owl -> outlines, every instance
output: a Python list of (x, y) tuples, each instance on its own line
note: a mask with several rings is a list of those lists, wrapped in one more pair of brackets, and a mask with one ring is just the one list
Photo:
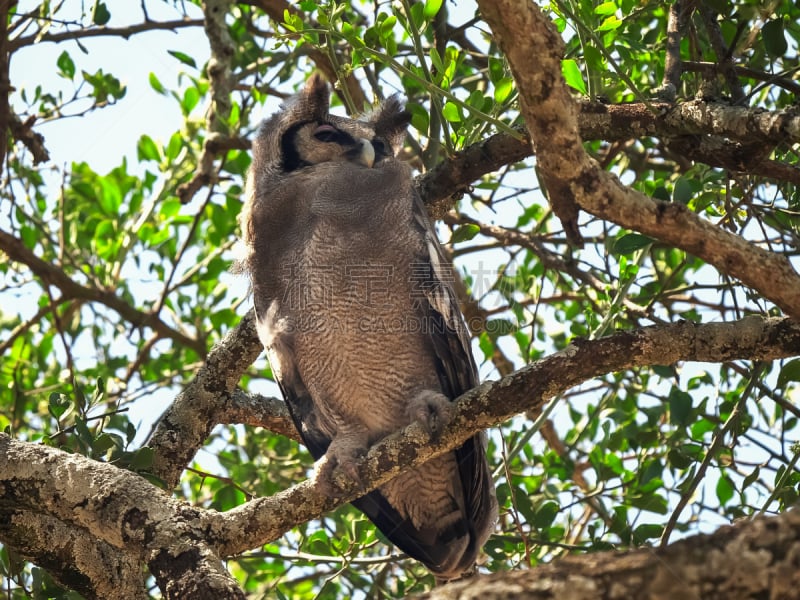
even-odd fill
[[(442, 252), (407, 165), (397, 159), (410, 117), (396, 97), (388, 100), (363, 120), (330, 115), (328, 84), (314, 74), (303, 89), (262, 125), (253, 144), (253, 158), (241, 223), (245, 254), (241, 265), (250, 275), (259, 336), (297, 429), (317, 462), (316, 481), (325, 493), (337, 494), (334, 472), (358, 480), (357, 462), (375, 442), (416, 420), (434, 437), (452, 417), (453, 400), (477, 384), (477, 373), (464, 323), (450, 285), (453, 273)], [(472, 570), (477, 556), (497, 520), (497, 500), (486, 456), (485, 435), (475, 435), (452, 451), (409, 471), (353, 502), (400, 550), (427, 566), (440, 580), (457, 579)]]

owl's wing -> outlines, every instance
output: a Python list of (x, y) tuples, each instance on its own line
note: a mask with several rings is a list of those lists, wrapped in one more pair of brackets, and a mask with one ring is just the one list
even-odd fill
[[(448, 565), (448, 575), (457, 575), (471, 568), (481, 544), (493, 527), (497, 517), (497, 503), (490, 471), (485, 456), (485, 434), (476, 434), (454, 450), (458, 469), (458, 479), (463, 493), (465, 513), (463, 518), (442, 529), (417, 530), (408, 520), (403, 519), (381, 493), (373, 492), (353, 503), (363, 512), (403, 551), (424, 563), (435, 572), (441, 573), (441, 565)], [(452, 289), (453, 271), (444, 257), (423, 203), (413, 191), (414, 237), (425, 242), (412, 270), (412, 286), (418, 317), (424, 325), (422, 335), (427, 335), (436, 358), (436, 368), (442, 392), (452, 400), (474, 387), (478, 379), (476, 366), (470, 348), (469, 336)], [(466, 548), (455, 541), (466, 539)], [(442, 473), (442, 486), (449, 476)], [(460, 552), (460, 558), (452, 556), (454, 552)]]
[[(454, 275), (451, 264), (445, 258), (424, 205), (418, 194), (413, 191), (413, 212), (416, 226), (425, 239), (425, 252), (420, 258), (422, 276), (427, 278), (424, 284), (426, 302), (420, 308), (423, 312), (423, 317), (432, 324), (428, 331), (437, 359), (437, 370), (443, 393), (453, 400), (476, 386), (478, 382), (477, 368), (472, 354), (469, 334), (461, 314), (452, 286)], [(474, 558), (476, 551), (471, 546), (486, 536), (495, 523), (497, 516), (497, 502), (493, 483), (486, 457), (486, 436), (482, 433), (471, 437), (455, 450), (467, 513), (466, 525), (470, 534), (470, 546), (464, 554)]]

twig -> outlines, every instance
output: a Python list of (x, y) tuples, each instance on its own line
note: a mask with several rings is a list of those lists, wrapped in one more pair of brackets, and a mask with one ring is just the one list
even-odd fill
[(720, 430), (716, 432), (709, 447), (688, 488), (684, 491), (664, 528), (659, 544), (662, 549), (668, 545), (670, 535), (674, 529), (681, 514), (704, 477), (707, 470), (719, 449), (722, 445), (725, 437), (733, 428), (738, 423), (742, 408), (747, 401), (755, 386), (764, 367), (759, 364), (753, 368), (749, 382)]
[(728, 86), (732, 99), (735, 104), (741, 103), (745, 98), (744, 91), (736, 73), (732, 60), (731, 52), (727, 46), (722, 34), (720, 26), (717, 18), (717, 13), (708, 2), (701, 2), (699, 9), (700, 14), (709, 37), (709, 40), (719, 62), (720, 68)]
[[(122, 27), (97, 27), (83, 28), (75, 30), (41, 35), (37, 34), (13, 39), (8, 42), (8, 50), (12, 52), (29, 45), (47, 42), (57, 43), (62, 41), (104, 36), (128, 38), (133, 35), (144, 32), (160, 30), (175, 30), (180, 28), (201, 26), (204, 22), (199, 19), (181, 19), (177, 20), (160, 22), (152, 21), (147, 21), (138, 24)], [(8, 0), (3, 0), (4, 4)]]
[(155, 313), (142, 312), (126, 302), (112, 291), (83, 286), (74, 281), (59, 267), (43, 260), (26, 247), (22, 240), (0, 229), (0, 249), (6, 253), (9, 259), (26, 265), (45, 285), (51, 284), (60, 289), (64, 298), (81, 299), (100, 303), (115, 311), (123, 318), (134, 326), (151, 328), (162, 336), (192, 349), (202, 357), (207, 353), (202, 341), (188, 336), (170, 327)]

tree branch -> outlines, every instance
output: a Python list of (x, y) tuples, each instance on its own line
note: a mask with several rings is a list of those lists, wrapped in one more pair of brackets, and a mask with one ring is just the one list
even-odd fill
[(32, 130), (33, 119), (28, 119), (23, 123), (16, 115), (11, 114), (9, 126), (13, 137), (27, 147), (33, 157), (33, 164), (36, 165), (48, 161), (50, 157), (49, 153), (44, 144), (44, 136)]
[(725, 527), (710, 535), (697, 535), (677, 542), (664, 549), (644, 548), (626, 553), (608, 552), (562, 558), (558, 562), (539, 566), (533, 569), (509, 571), (449, 584), (414, 597), (419, 600), (463, 600), (472, 599), (497, 600), (513, 597), (524, 597), (533, 600), (592, 600), (600, 598), (624, 598), (628, 600), (651, 600), (659, 598), (676, 598), (714, 600), (745, 600), (755, 598), (796, 598), (800, 580), (800, 556), (797, 551), (800, 540), (800, 510), (793, 509), (775, 517), (757, 519)]
[[(523, 412), (540, 408), (547, 400), (588, 379), (628, 368), (687, 360), (697, 361), (768, 360), (800, 354), (800, 325), (788, 319), (747, 318), (733, 323), (698, 324), (683, 322), (625, 332), (592, 341), (578, 340), (565, 349), (495, 382), (482, 384), (458, 399), (454, 419), (433, 443), (417, 422), (373, 446), (358, 470), (365, 487), (358, 490), (343, 484), (346, 494), (337, 500), (321, 495), (311, 479), (273, 496), (257, 499), (225, 513), (188, 507), (131, 472), (42, 445), (16, 441), (0, 433), (0, 511), (34, 510), (86, 529), (90, 534), (147, 561), (162, 586), (175, 577), (188, 585), (200, 573), (200, 584), (220, 598), (241, 597), (215, 557), (237, 554), (275, 539), (292, 527), (316, 517), (391, 479), (404, 469), (419, 464), (458, 445), (469, 436)], [(235, 352), (211, 352), (218, 362), (205, 367), (203, 393), (227, 396)], [(189, 597), (167, 592), (167, 597)], [(238, 355), (241, 364), (250, 357)]]
[(144, 32), (163, 30), (173, 31), (180, 28), (201, 26), (204, 22), (199, 19), (187, 19), (160, 22), (148, 21), (124, 27), (97, 27), (81, 28), (73, 31), (69, 31), (31, 35), (10, 40), (8, 44), (9, 51), (13, 52), (23, 47), (44, 42), (58, 43), (63, 41), (105, 36), (112, 37), (121, 37), (128, 40), (132, 35)]
[[(561, 71), (563, 42), (555, 29), (535, 4), (522, 0), (480, 0), (479, 5), (509, 63), (519, 89), (523, 115), (537, 149), (537, 166), (546, 176), (552, 201), (554, 194), (569, 196), (584, 210), (596, 216), (656, 238), (691, 253), (755, 289), (790, 315), (800, 319), (800, 278), (788, 259), (749, 243), (738, 236), (716, 227), (681, 205), (656, 201), (621, 184), (616, 177), (600, 168), (584, 151), (577, 124), (577, 106), (565, 84)], [(797, 136), (799, 119), (789, 119), (788, 135)], [(747, 112), (747, 122), (758, 121), (760, 116), (753, 110), (731, 108)], [(714, 124), (708, 113), (696, 115), (714, 130)], [(537, 56), (537, 62), (531, 63), (530, 56)]]
[(207, 136), (203, 146), (197, 169), (191, 180), (178, 187), (177, 194), (182, 204), (188, 204), (201, 187), (215, 182), (216, 176), (214, 169), (217, 152), (213, 146), (221, 147), (220, 140), (227, 140), (230, 133), (227, 123), (231, 109), (231, 94), (235, 81), (231, 74), (231, 62), (235, 54), (236, 49), (229, 33), (225, 19), (232, 7), (232, 0), (206, 0), (202, 5), (204, 16), (203, 24), (210, 47), (210, 57), (206, 70), (210, 84), (211, 104), (207, 110), (206, 119)]
[(11, 125), (11, 111), (9, 103), (9, 95), (11, 91), (11, 86), (9, 72), (9, 66), (10, 54), (8, 38), (8, 29), (9, 9), (13, 0), (0, 0), (0, 165), (4, 165), (7, 149), (7, 137), (9, 129)]
[[(693, 143), (697, 150), (689, 157), (695, 161), (719, 167), (730, 168), (731, 162), (722, 162), (717, 150), (712, 150), (711, 140), (718, 140), (713, 149), (725, 144), (725, 138), (745, 143), (760, 142), (766, 146), (800, 142), (800, 115), (788, 110), (775, 112), (759, 111), (717, 103), (694, 100), (675, 105), (668, 103), (652, 103), (648, 106), (640, 103), (609, 105), (597, 102), (580, 102), (577, 119), (581, 139), (613, 141), (650, 137), (663, 138), (669, 140), (697, 136), (702, 141)], [(453, 197), (461, 193), (481, 177), (506, 165), (520, 161), (534, 154), (530, 138), (524, 130), (519, 132), (526, 137), (519, 139), (504, 133), (496, 134), (463, 150), (418, 178), (417, 187), (433, 218), (440, 219), (453, 207)], [(796, 182), (800, 176), (800, 170), (790, 165), (766, 160), (757, 165), (748, 164), (746, 171), (783, 181)], [(741, 164), (734, 170), (742, 170)]]
[[(256, 331), (254, 313), (252, 309), (209, 353), (204, 364), (195, 377), (178, 395), (157, 422), (147, 444), (154, 449), (153, 473), (166, 482), (168, 489), (172, 489), (177, 483), (183, 470), (207, 438), (214, 426), (227, 420), (231, 414), (243, 410), (244, 400), (240, 394), (234, 392), (241, 376), (263, 350)], [(258, 418), (269, 420), (264, 414), (268, 405), (262, 405)], [(241, 422), (249, 421), (253, 416)]]
[(163, 338), (167, 338), (192, 349), (201, 356), (205, 356), (206, 350), (202, 341), (188, 336), (170, 327), (155, 314), (140, 311), (123, 300), (112, 291), (83, 286), (73, 280), (58, 266), (44, 261), (26, 247), (22, 240), (0, 229), (0, 249), (12, 260), (25, 265), (46, 284), (53, 285), (61, 290), (64, 299), (81, 299), (100, 303), (115, 311), (133, 326), (151, 328)]
[(293, 527), (314, 518), (390, 480), (402, 470), (418, 465), (457, 446), (469, 437), (521, 413), (538, 410), (550, 399), (585, 381), (613, 372), (649, 365), (668, 365), (679, 361), (724, 362), (735, 360), (771, 360), (800, 354), (800, 325), (788, 318), (774, 319), (750, 317), (735, 322), (707, 324), (685, 322), (649, 327), (590, 341), (577, 340), (564, 350), (533, 363), (498, 381), (484, 383), (458, 398), (453, 420), (437, 440), (431, 441), (417, 422), (375, 444), (358, 468), (363, 489), (346, 488), (344, 496), (337, 500), (320, 495), (310, 479), (268, 498), (259, 498), (225, 513), (215, 524), (215, 538), (228, 541), (218, 549), (222, 556), (238, 554), (250, 548), (272, 541)]
[(144, 578), (139, 561), (132, 556), (96, 538), (83, 529), (64, 523), (53, 517), (24, 510), (0, 511), (0, 540), (11, 547), (23, 557), (47, 570), (61, 585), (78, 592), (89, 600), (109, 598), (123, 598), (133, 600), (143, 600), (147, 598)]
[(193, 509), (176, 500), (138, 475), (111, 465), (42, 445), (14, 440), (6, 434), (0, 434), (0, 511), (25, 509), (49, 515), (63, 522), (80, 527), (93, 536), (119, 549), (123, 549), (139, 562), (146, 561), (167, 598), (198, 598), (243, 599), (244, 595), (235, 581), (208, 547), (208, 533), (198, 528), (202, 511)]

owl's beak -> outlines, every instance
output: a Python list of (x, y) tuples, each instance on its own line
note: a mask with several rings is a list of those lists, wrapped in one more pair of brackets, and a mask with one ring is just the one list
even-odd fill
[(369, 168), (372, 168), (375, 160), (375, 151), (373, 145), (368, 139), (361, 138), (356, 141), (361, 145), (360, 151), (356, 157), (356, 161)]

